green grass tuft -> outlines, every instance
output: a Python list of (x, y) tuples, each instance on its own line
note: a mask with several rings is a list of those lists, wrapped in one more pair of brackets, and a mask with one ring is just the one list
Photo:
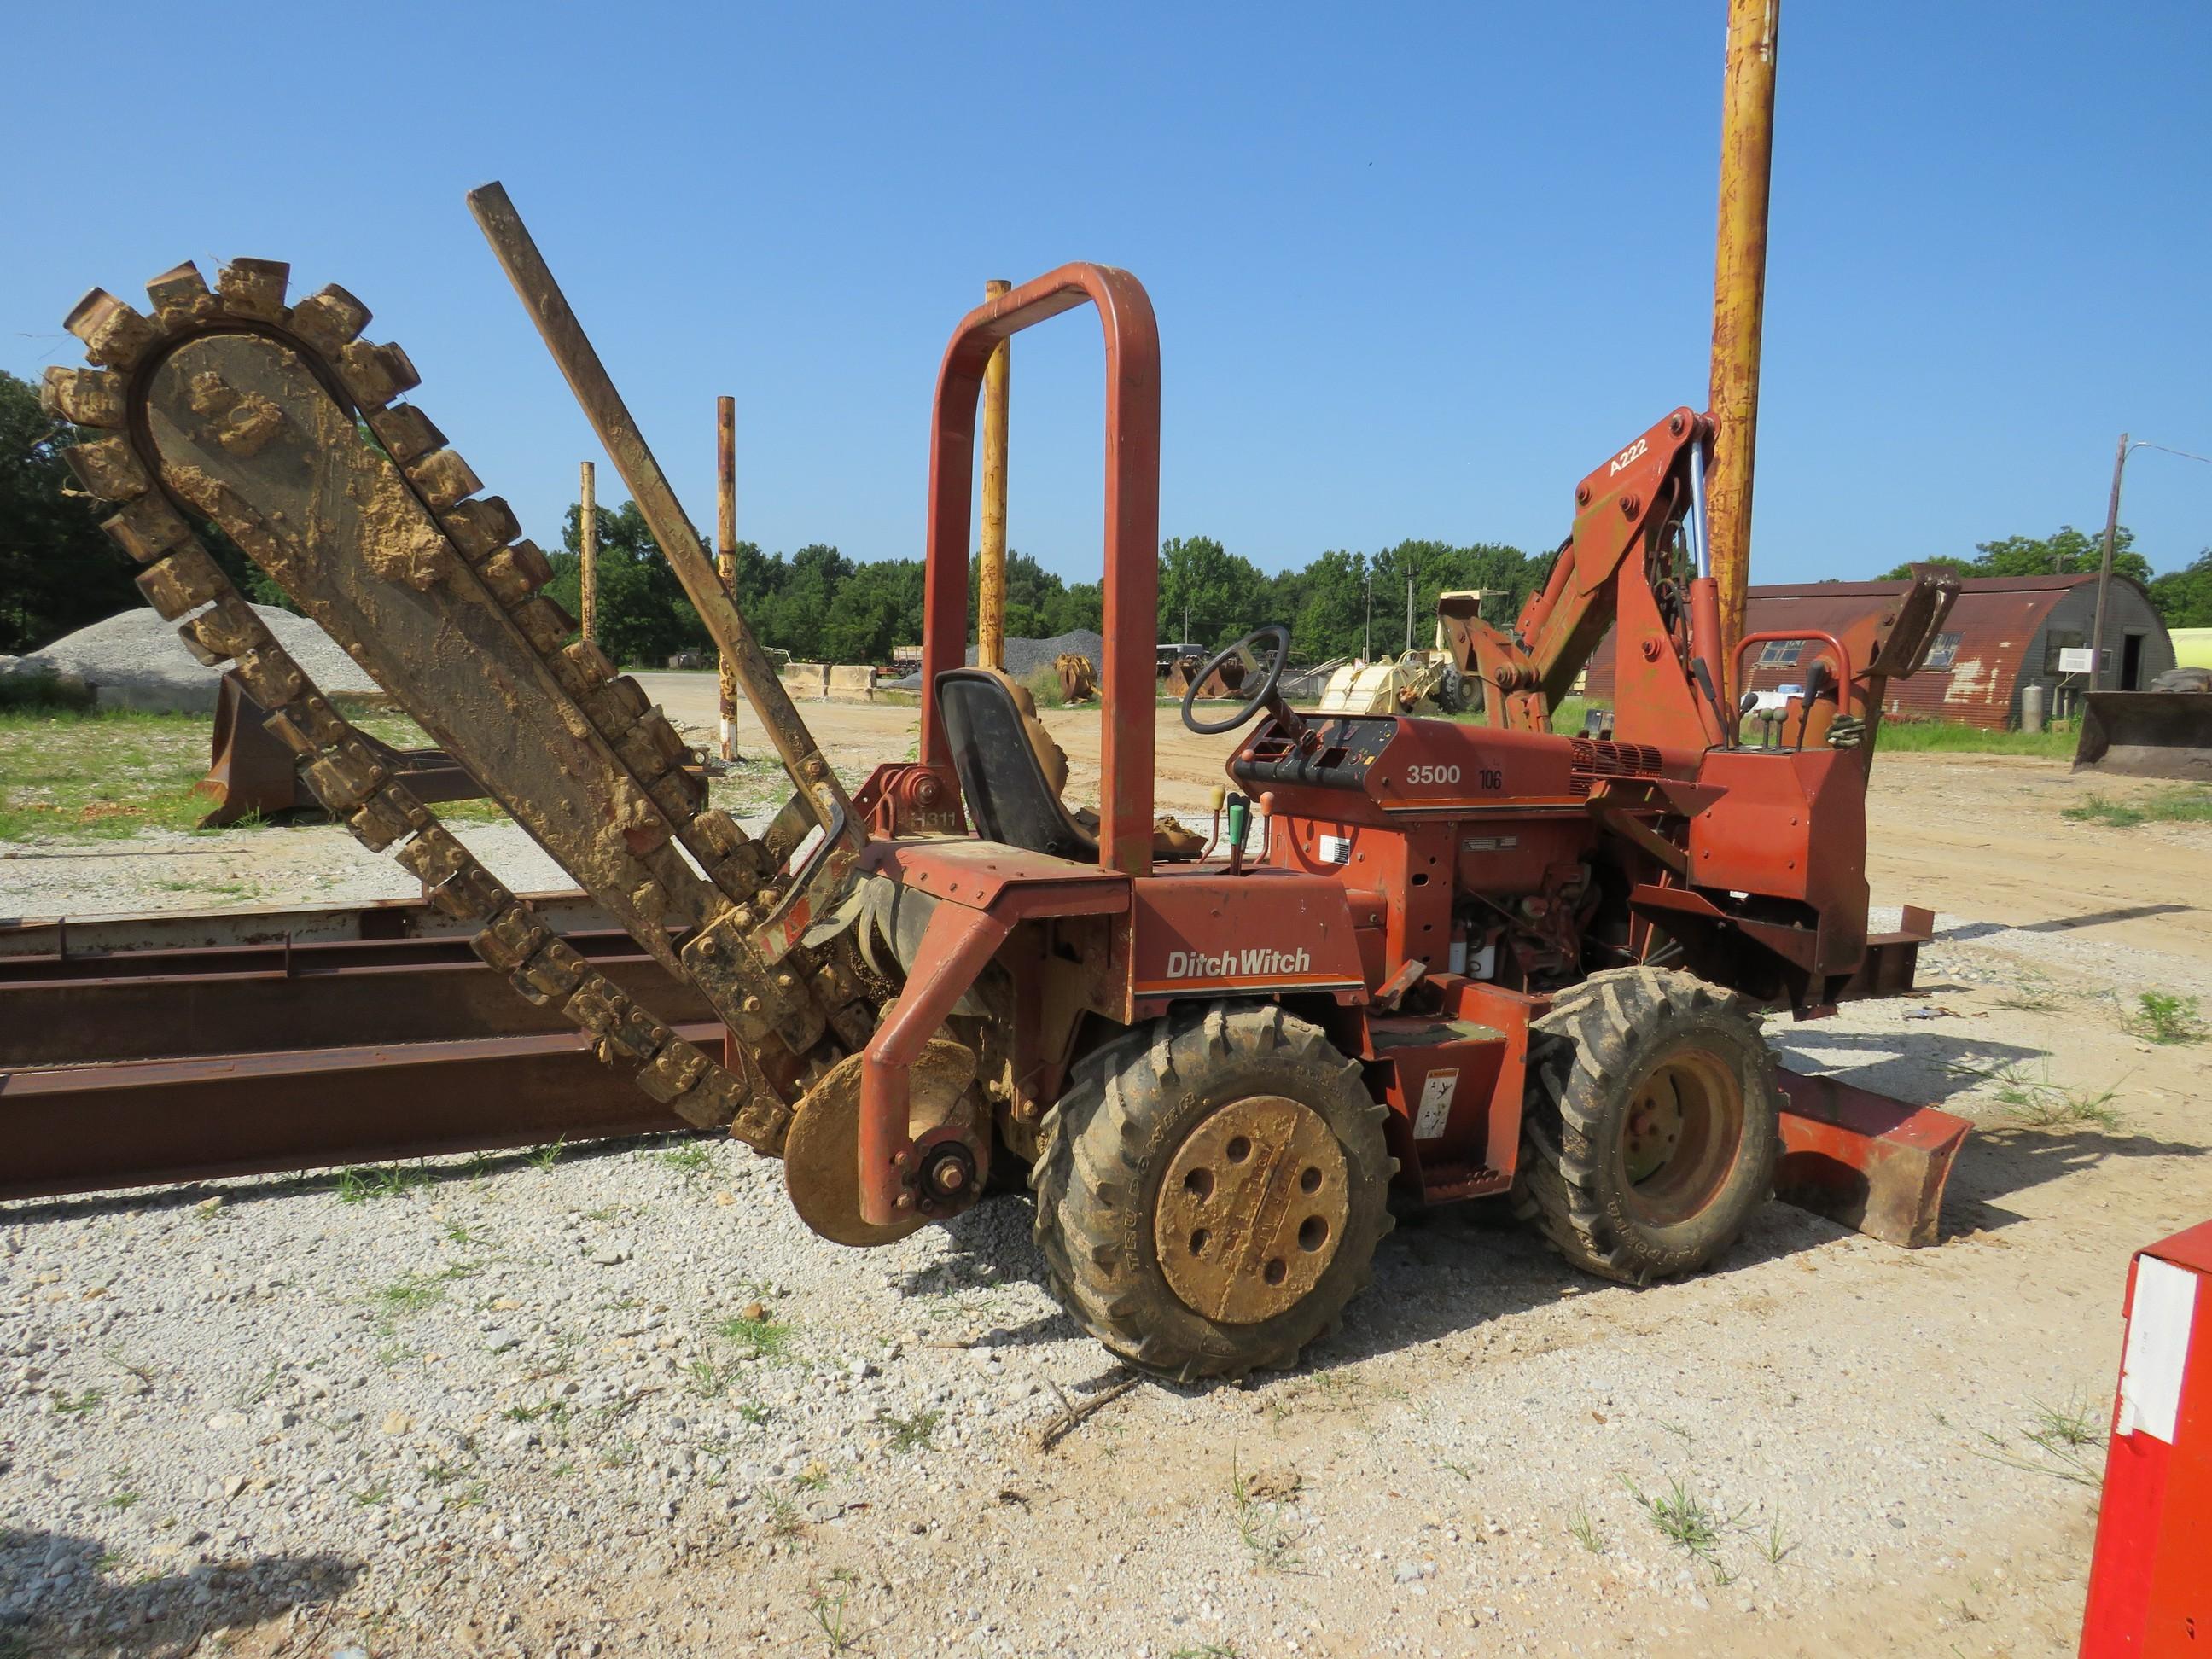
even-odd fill
[(2197, 998), (2148, 991), (2137, 996), (2137, 1012), (2125, 1019), (2125, 1027), (2130, 1033), (2161, 1045), (2196, 1043), (2204, 1040), (2209, 1033)]
[(788, 1352), (793, 1337), (790, 1326), (769, 1317), (749, 1318), (740, 1316), (722, 1320), (714, 1328), (714, 1334), (722, 1340), (744, 1344), (750, 1357), (767, 1358), (783, 1358)]
[(2081, 804), (2063, 809), (2062, 815), (2071, 821), (2096, 823), (2112, 828), (2130, 828), (2156, 822), (2212, 823), (2212, 791), (2186, 786), (2159, 790), (2123, 800), (2094, 792)]

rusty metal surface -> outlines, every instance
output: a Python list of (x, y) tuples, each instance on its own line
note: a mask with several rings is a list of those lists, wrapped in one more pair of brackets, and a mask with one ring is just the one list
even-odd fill
[[(81, 1066), (0, 1074), (0, 1199), (30, 1199), (221, 1176), (271, 1173), (654, 1133), (676, 1127), (665, 1107), (609, 1073), (592, 1056), (587, 1037), (571, 1031), (434, 1042)], [(678, 1036), (711, 1054), (721, 1045), (719, 1025), (682, 1026)]]
[(968, 840), (929, 840), (908, 842), (879, 842), (872, 846), (862, 864), (869, 871), (887, 875), (924, 893), (975, 909), (1002, 909), (1002, 898), (1010, 892), (1017, 893), (1015, 915), (1030, 916), (1066, 914), (1113, 915), (1129, 908), (1130, 883), (1118, 872), (1000, 843)]
[(1097, 309), (1105, 344), (1104, 660), (1099, 666), (1103, 700), (1099, 843), (1101, 864), (1132, 875), (1147, 872), (1152, 861), (1158, 526), (1160, 354), (1157, 322), (1143, 286), (1126, 270), (1072, 263), (971, 311), (956, 329), (941, 362), (933, 417), (927, 531), (921, 763), (950, 771), (950, 750), (934, 694), (938, 675), (964, 663), (977, 409), (987, 366), (998, 343), (1018, 331), (1088, 302)]
[[(1939, 632), (1960, 635), (1949, 666), (1927, 668), (1909, 678), (1891, 678), (1885, 687), (1882, 707), (1885, 716), (1954, 720), (1989, 729), (2003, 729), (2010, 723), (2019, 680), (2042, 677), (2042, 664), (2028, 659), (2053, 610), (2077, 587), (2095, 582), (2094, 574), (2016, 578), (1965, 578)], [(1784, 635), (1800, 629), (1844, 636), (1877, 617), (1908, 592), (1910, 583), (1899, 581), (1762, 586), (1749, 590), (1747, 627)], [(1592, 657), (1584, 693), (1592, 702), (1611, 705), (1620, 696), (1612, 650), (1601, 646)], [(1760, 666), (1754, 658), (1741, 688), (1765, 691), (1803, 681), (1799, 663)]]
[[(861, 1213), (858, 1181), (863, 1056), (852, 1055), (841, 1061), (801, 1098), (784, 1150), (784, 1178), (793, 1207), (811, 1230), (832, 1242), (853, 1247), (871, 1247), (893, 1242), (915, 1231), (932, 1218), (918, 1208), (904, 1211), (889, 1223), (872, 1224)], [(931, 1041), (908, 1066), (908, 1130), (915, 1139), (957, 1121), (973, 1123), (968, 1093), (978, 1060), (974, 1051), (952, 1042)]]
[[(465, 919), (452, 917), (419, 896), (343, 905), (304, 907), (241, 907), (221, 910), (97, 914), (65, 917), (0, 918), (0, 968), (10, 958), (39, 956), (70, 957), (155, 950), (188, 950), (211, 946), (366, 939), (453, 938), (465, 940), (474, 930)], [(552, 890), (519, 894), (549, 924), (567, 932), (602, 933), (613, 929), (612, 921), (580, 890)]]
[[(1735, 660), (1734, 642), (1744, 630), (1753, 507), (1773, 134), (1779, 0), (1729, 0), (1717, 228), (1710, 399), (1714, 433), (1707, 521), (1712, 576), (1717, 580), (1721, 637), (1709, 647), (1713, 667)], [(1730, 701), (1736, 692), (1723, 685), (1723, 701)]]
[[(210, 767), (194, 791), (210, 797), (216, 804), (197, 826), (203, 829), (222, 827), (252, 816), (271, 817), (307, 808), (320, 811), (320, 804), (299, 779), (300, 757), (266, 728), (267, 712), (240, 685), (234, 674), (225, 674), (220, 681), (210, 744)], [(482, 798), (485, 791), (462, 765), (438, 749), (398, 750), (362, 732), (359, 738), (418, 799), (430, 803)]]
[(1183, 1304), (1208, 1319), (1228, 1324), (1255, 1324), (1285, 1311), (1310, 1292), (1338, 1252), (1349, 1211), (1347, 1163), (1334, 1133), (1312, 1107), (1283, 1096), (1251, 1096), (1224, 1106), (1195, 1124), (1169, 1162), (1154, 1213), (1154, 1247), (1164, 1276)]
[(1952, 1168), (1972, 1126), (1957, 1115), (1880, 1096), (1831, 1076), (1811, 1077), (1779, 1066), (1776, 1074), (1787, 1102), (1781, 1116), (1784, 1152), (1777, 1170), (1778, 1196), (1887, 1243), (1908, 1249), (1939, 1243), (1942, 1200)]
[[(570, 1029), (558, 1009), (526, 1003), (459, 938), (393, 939), (136, 951), (112, 956), (0, 958), (0, 1066), (14, 1069), (101, 1060), (210, 1056), (270, 1048), (333, 1048), (561, 1031)], [(672, 978), (620, 932), (568, 934), (568, 945), (616, 988), (689, 1024), (713, 1018), (713, 1011), (695, 987)]]
[[(985, 370), (981, 492), (977, 568), (977, 664), (988, 668), (1004, 670), (1006, 578), (1009, 474), (1011, 340), (1002, 338), (992, 351)], [(1011, 282), (994, 278), (986, 283), (987, 302), (1011, 292)]]
[(861, 1218), (871, 1225), (894, 1224), (916, 1206), (917, 1134), (909, 1115), (909, 1068), (1012, 929), (1010, 921), (953, 903), (940, 903), (933, 913), (911, 963), (904, 988), (867, 1044), (860, 1077), (860, 1120), (858, 1134), (858, 1202)]

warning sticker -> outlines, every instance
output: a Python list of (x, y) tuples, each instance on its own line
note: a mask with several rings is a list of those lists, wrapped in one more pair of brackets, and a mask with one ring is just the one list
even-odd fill
[(1458, 1070), (1455, 1069), (1432, 1071), (1425, 1077), (1419, 1105), (1414, 1132), (1417, 1139), (1433, 1139), (1444, 1133), (1456, 1089)]

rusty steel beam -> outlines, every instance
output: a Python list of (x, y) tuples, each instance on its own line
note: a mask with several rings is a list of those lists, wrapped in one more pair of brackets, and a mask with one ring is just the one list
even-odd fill
[[(31, 1199), (209, 1178), (283, 1172), (649, 1133), (684, 1127), (670, 1112), (602, 1067), (591, 1052), (589, 1036), (571, 1031), (453, 1041), (76, 1066), (0, 1074), (0, 1199)], [(678, 1027), (678, 1035), (716, 1058), (723, 1058), (721, 1026), (701, 1023)]]
[[(0, 918), (0, 969), (11, 958), (45, 956), (69, 957), (253, 944), (301, 944), (343, 940), (449, 938), (465, 940), (474, 932), (468, 920), (448, 916), (421, 897), (368, 901), (352, 906), (242, 907), (219, 910), (100, 914), (68, 917)], [(616, 926), (607, 914), (580, 890), (557, 890), (520, 894), (544, 923), (565, 933), (611, 932)]]
[[(1734, 659), (1735, 643), (1743, 631), (1747, 607), (1765, 275), (1779, 0), (1729, 0), (1717, 233), (1710, 404), (1715, 430), (1707, 511), (1712, 574), (1718, 586), (1721, 641), (1716, 670)], [(1737, 695), (1733, 685), (1722, 687), (1724, 700)]]
[[(459, 937), (246, 945), (95, 956), (0, 957), (0, 1066), (27, 1068), (83, 1062), (202, 1057), (259, 1050), (356, 1047), (572, 1030), (559, 1008), (526, 1003)], [(672, 1023), (711, 1020), (713, 1009), (693, 985), (673, 980), (620, 932), (566, 935), (566, 942), (623, 993), (663, 1010)]]

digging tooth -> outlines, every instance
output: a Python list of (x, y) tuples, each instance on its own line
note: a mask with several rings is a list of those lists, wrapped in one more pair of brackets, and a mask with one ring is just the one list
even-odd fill
[(526, 999), (541, 1006), (565, 999), (580, 981), (585, 971), (583, 957), (557, 937), (510, 976), (511, 982)]
[(319, 355), (332, 358), (356, 339), (372, 316), (367, 307), (350, 293), (337, 284), (330, 284), (292, 307), (288, 321), (292, 332)]
[(125, 381), (121, 375), (96, 369), (55, 366), (44, 370), (40, 394), (41, 409), (51, 417), (81, 426), (110, 429), (122, 428), (125, 419)]
[(228, 581), (211, 557), (196, 545), (186, 545), (145, 569), (134, 579), (137, 586), (159, 615), (173, 622), (228, 592)]
[(347, 820), (354, 836), (371, 852), (382, 852), (408, 834), (410, 827), (406, 818), (387, 801), (383, 792), (367, 799)]
[(309, 689), (305, 677), (285, 653), (255, 650), (241, 654), (232, 671), (263, 709), (273, 712), (298, 699)]
[(645, 780), (656, 777), (672, 764), (678, 763), (688, 756), (689, 750), (658, 708), (649, 711), (612, 740), (618, 754), (635, 775)]
[(157, 319), (163, 327), (174, 330), (218, 316), (222, 308), (196, 265), (188, 260), (149, 280), (145, 287)]
[(441, 526), (459, 551), (471, 562), (477, 562), (520, 536), (520, 527), (504, 498), (495, 495), (462, 501), (440, 516)]
[(586, 689), (595, 689), (613, 680), (617, 675), (617, 667), (592, 641), (580, 639), (564, 647), (560, 654), (577, 676), (586, 683)]
[[(707, 793), (703, 784), (695, 781), (692, 775), (678, 764), (645, 787), (647, 795), (665, 817), (679, 823), (692, 819), (706, 804)], [(743, 897), (744, 889), (729, 892), (732, 897)]]
[(376, 411), (419, 385), (419, 376), (404, 350), (395, 343), (374, 344), (356, 340), (344, 348), (337, 359), (339, 379), (363, 412)]
[(623, 675), (615, 678), (584, 701), (584, 708), (594, 724), (602, 732), (623, 730), (651, 707), (647, 698), (634, 679)]
[(368, 416), (369, 425), (396, 462), (404, 467), (443, 447), (447, 441), (444, 434), (418, 406), (407, 404), (393, 405)]
[(477, 935), (474, 944), (477, 954), (495, 969), (510, 974), (521, 967), (551, 939), (551, 934), (520, 905), (505, 911)]
[(64, 327), (84, 343), (88, 356), (97, 364), (125, 372), (133, 368), (159, 337), (153, 324), (141, 313), (103, 289), (94, 288), (81, 299), (64, 319)]
[(511, 609), (520, 605), (551, 580), (554, 573), (550, 562), (534, 544), (526, 539), (493, 554), (477, 568), (479, 574), (503, 608)]
[(434, 512), (442, 512), (481, 489), (482, 482), (457, 452), (442, 447), (404, 469)]
[(125, 503), (147, 494), (151, 482), (126, 437), (115, 436), (69, 447), (60, 453), (87, 492), (109, 502)]
[[(305, 769), (305, 779), (324, 805), (335, 814), (349, 817), (389, 781), (391, 774), (366, 745), (355, 738), (325, 747), (319, 756)], [(429, 886), (444, 878), (445, 871), (431, 873), (440, 847), (428, 832), (398, 854), (399, 860)]]
[(274, 642), (272, 637), (250, 607), (232, 591), (228, 591), (210, 608), (177, 630), (187, 648), (204, 666), (218, 666), (247, 650)]
[(240, 258), (225, 264), (219, 271), (216, 292), (223, 311), (230, 316), (276, 324), (286, 322), (285, 296), (290, 266), (285, 262)]
[(173, 548), (194, 540), (189, 526), (160, 495), (149, 493), (126, 505), (123, 510), (103, 521), (102, 529), (136, 561), (149, 563)]
[(635, 1079), (639, 1087), (651, 1097), (665, 1104), (674, 1105), (695, 1089), (707, 1072), (708, 1060), (694, 1045), (671, 1035)]
[(529, 599), (509, 614), (540, 656), (551, 656), (577, 628), (576, 620), (556, 602), (541, 595)]

